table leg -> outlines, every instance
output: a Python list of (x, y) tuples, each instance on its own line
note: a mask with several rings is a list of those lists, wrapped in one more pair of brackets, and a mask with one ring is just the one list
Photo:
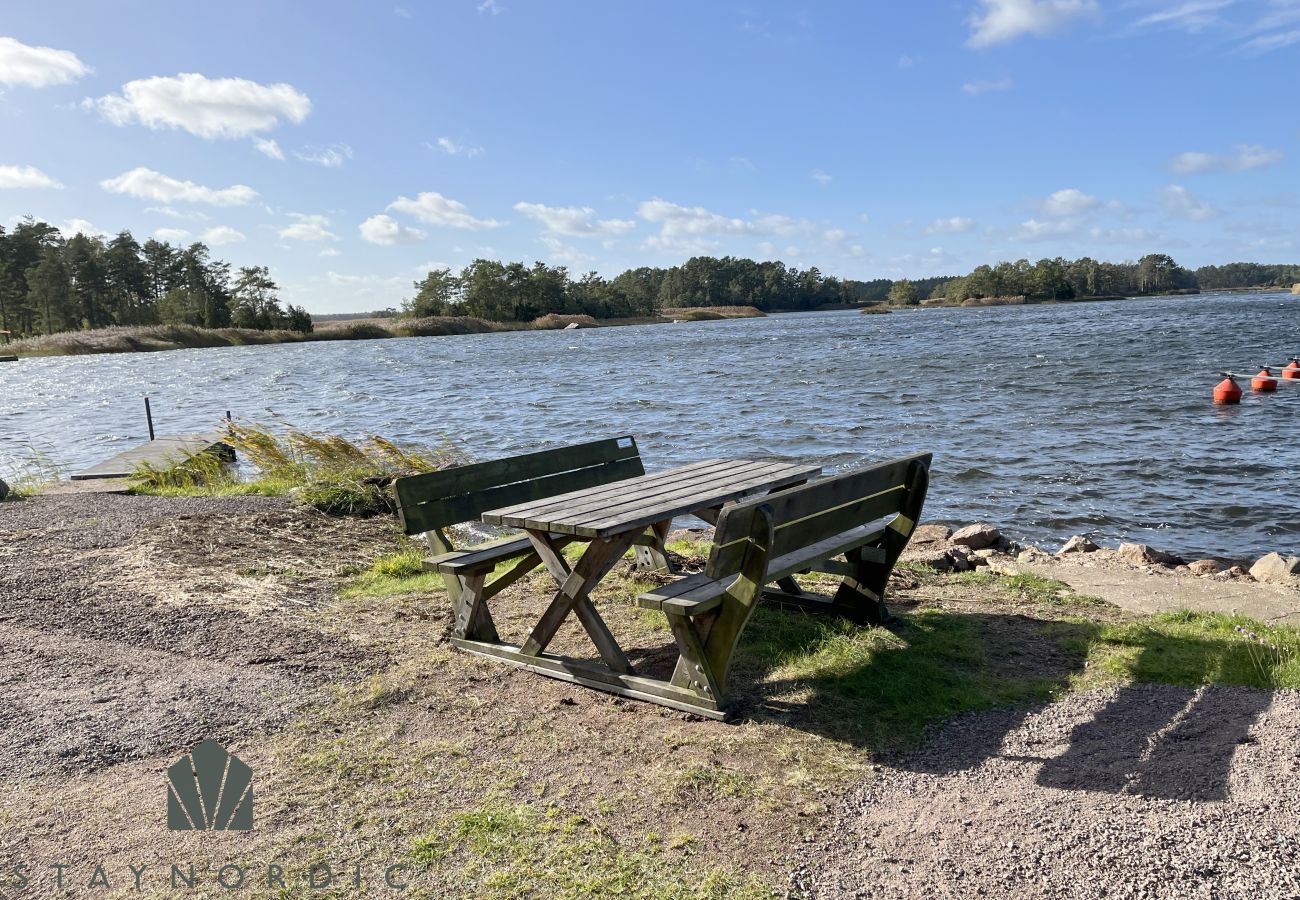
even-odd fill
[(636, 566), (639, 570), (648, 571), (656, 571), (661, 570), (672, 572), (671, 566), (667, 558), (665, 547), (667, 536), (671, 527), (671, 519), (652, 524), (645, 537), (649, 539), (647, 543), (638, 543), (635, 549), (636, 555)]
[(538, 656), (543, 652), (571, 611), (576, 609), (579, 620), (591, 638), (605, 663), (616, 672), (630, 674), (632, 666), (589, 599), (589, 594), (632, 545), (638, 535), (634, 531), (607, 539), (594, 539), (571, 570), (547, 532), (528, 531), (528, 536), (557, 583), (557, 592), (521, 649), (523, 655)]

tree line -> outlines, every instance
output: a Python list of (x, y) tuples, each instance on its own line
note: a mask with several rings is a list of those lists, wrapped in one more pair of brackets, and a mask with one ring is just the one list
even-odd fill
[[(575, 278), (562, 266), (477, 259), (458, 273), (442, 267), (414, 283), (415, 295), (402, 302), (402, 314), (413, 316), (474, 316), (493, 321), (526, 322), (548, 314), (587, 315), (600, 319), (653, 317), (662, 308), (746, 305), (765, 311), (805, 310), (883, 302), (912, 305), (931, 298), (953, 303), (1007, 295), (1050, 300), (1248, 287), (1285, 287), (1300, 280), (1300, 266), (1235, 263), (1188, 271), (1166, 254), (1150, 254), (1135, 262), (1109, 263), (1088, 258), (1005, 261), (978, 267), (968, 274), (913, 280), (856, 280), (824, 275), (816, 266), (801, 270), (777, 261), (697, 256), (676, 267), (635, 267), (609, 279), (593, 271)], [(311, 331), (313, 319), (301, 306), (282, 306), (267, 267), (255, 266), (232, 270), (231, 264), (212, 258), (204, 243), (177, 246), (151, 239), (141, 244), (126, 230), (109, 239), (79, 233), (66, 239), (57, 228), (28, 217), (7, 231), (0, 226), (0, 330), (35, 334), (119, 325), (175, 324)]]
[(1287, 287), (1300, 280), (1300, 266), (1241, 263), (1202, 267), (1192, 271), (1181, 266), (1168, 254), (1149, 254), (1134, 262), (1110, 263), (1086, 257), (1074, 260), (1059, 257), (1031, 263), (1025, 259), (980, 266), (963, 276), (931, 280), (929, 287), (918, 282), (896, 281), (890, 288), (889, 300), (894, 303), (915, 304), (925, 298), (940, 299), (950, 303), (994, 297), (1023, 296), (1028, 299), (1067, 300), (1109, 296), (1124, 296), (1255, 287)]
[(233, 272), (231, 264), (211, 258), (208, 246), (198, 242), (182, 247), (151, 239), (142, 245), (126, 230), (109, 239), (80, 232), (68, 239), (55, 227), (28, 217), (8, 230), (0, 225), (0, 330), (29, 335), (121, 325), (185, 324), (213, 328), (287, 329), (308, 332), (312, 330), (311, 316), (301, 307), (280, 305), (277, 286), (264, 266), (243, 267)]

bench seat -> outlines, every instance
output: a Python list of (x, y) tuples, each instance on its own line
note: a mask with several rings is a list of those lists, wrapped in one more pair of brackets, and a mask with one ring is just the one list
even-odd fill
[[(739, 575), (716, 580), (705, 573), (699, 573), (653, 589), (638, 596), (637, 603), (640, 608), (661, 610), (665, 613), (692, 616), (700, 615), (718, 607), (727, 590)], [(769, 583), (778, 581), (788, 576), (817, 569), (830, 558), (876, 542), (884, 535), (878, 522), (856, 527), (772, 559), (768, 567), (767, 578)], [(865, 559), (869, 562), (884, 562), (884, 552), (876, 547), (869, 547)], [(837, 566), (833, 573), (840, 574)]]
[[(533, 547), (527, 535), (505, 538), (492, 542), (435, 556), (424, 560), (422, 565), (426, 571), (434, 571), (444, 574), (458, 574), (463, 575), (481, 572), (489, 572), (502, 562), (523, 557), (533, 552)], [(562, 548), (574, 539), (571, 535), (550, 534), (551, 539)]]

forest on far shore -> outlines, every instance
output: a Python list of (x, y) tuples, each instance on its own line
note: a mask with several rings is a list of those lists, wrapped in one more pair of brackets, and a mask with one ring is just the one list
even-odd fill
[[(1166, 254), (1149, 254), (1134, 262), (1106, 262), (1087, 258), (1006, 261), (978, 267), (966, 275), (908, 279), (857, 280), (825, 275), (816, 266), (801, 270), (778, 261), (699, 256), (673, 267), (638, 267), (608, 279), (593, 271), (574, 278), (564, 266), (477, 259), (458, 272), (442, 267), (413, 283), (413, 294), (396, 307), (374, 315), (472, 316), (495, 322), (530, 322), (547, 314), (588, 315), (598, 319), (649, 318), (665, 308), (751, 306), (763, 311), (793, 311), (877, 303), (916, 304), (929, 299), (952, 303), (1007, 296), (1052, 300), (1249, 288), (1287, 288), (1300, 281), (1300, 264), (1237, 263), (1187, 270)], [(67, 239), (57, 228), (29, 217), (7, 230), (0, 226), (0, 328), (19, 336), (133, 325), (182, 324), (213, 328), (312, 331), (312, 317), (301, 307), (282, 304), (266, 266), (234, 267), (213, 257), (204, 243), (177, 246), (151, 239), (141, 244), (126, 230), (109, 239), (79, 233)]]

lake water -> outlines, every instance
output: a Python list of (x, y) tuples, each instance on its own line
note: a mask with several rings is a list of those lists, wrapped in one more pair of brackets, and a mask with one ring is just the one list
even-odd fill
[(141, 354), (31, 359), (0, 365), (0, 472), (13, 472), (36, 453), (69, 474), (146, 438), (141, 395), (151, 394), (159, 434), (209, 429), (227, 409), (238, 418), (360, 435), (371, 432), (418, 445), (451, 438), (482, 460), (565, 442), (632, 433), (651, 470), (712, 456), (810, 459), (833, 469), (916, 451), (934, 451), (935, 467), (926, 518), (960, 521), (990, 520), (1021, 539), (1052, 547), (1075, 532), (1103, 541), (1137, 540), (1187, 555), (1256, 556), (1268, 551), (1300, 553), (1300, 387), (1282, 385), (1274, 396), (1247, 395), (1240, 407), (1216, 408), (1209, 402), (1217, 371), (1280, 363), (1300, 350), (1300, 298), (1270, 294), (1065, 305), (916, 311), (873, 316), (847, 312), (782, 315), (761, 319), (584, 330), (210, 349)]

